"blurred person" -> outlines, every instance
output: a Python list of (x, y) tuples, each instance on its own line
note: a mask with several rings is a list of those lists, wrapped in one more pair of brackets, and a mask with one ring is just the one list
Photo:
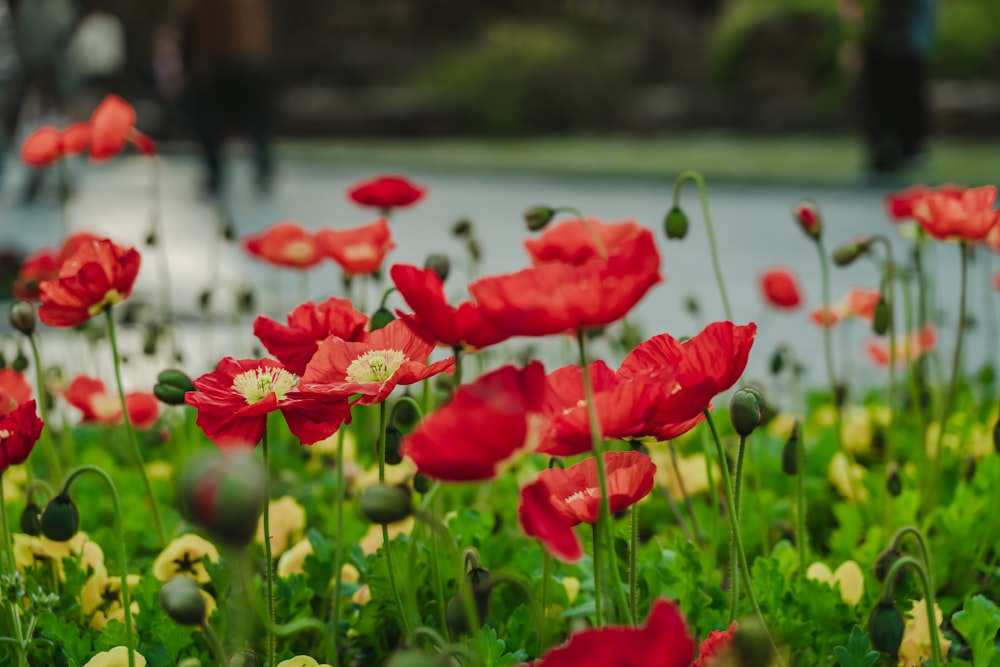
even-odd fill
[(244, 131), (253, 142), (256, 185), (262, 193), (270, 190), (273, 178), (271, 99), (271, 40), (270, 17), (266, 0), (181, 0), (184, 57), (186, 68), (187, 100), (207, 171), (205, 184), (208, 195), (219, 196), (224, 185), (222, 149), (227, 130), (231, 128)]

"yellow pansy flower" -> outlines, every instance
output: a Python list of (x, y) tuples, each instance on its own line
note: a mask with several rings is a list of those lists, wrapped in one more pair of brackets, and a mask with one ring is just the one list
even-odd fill
[[(292, 496), (285, 496), (269, 503), (269, 526), (272, 557), (276, 557), (284, 552), (292, 542), (304, 532), (306, 525), (306, 511)], [(255, 539), (258, 544), (264, 545), (264, 534), (263, 515), (258, 522), (257, 533)]]
[[(664, 486), (673, 498), (679, 500), (683, 498), (681, 484), (683, 480), (683, 489), (690, 497), (709, 491), (708, 472), (705, 453), (698, 453), (685, 457), (678, 456), (676, 469), (673, 464), (673, 460), (668, 447), (655, 445), (649, 448), (650, 455), (656, 466), (656, 471), (655, 475), (657, 484)], [(717, 463), (713, 461), (710, 465), (712, 466), (712, 478), (717, 486), (721, 478), (721, 471)]]
[[(86, 663), (83, 667), (128, 667), (128, 649), (124, 646), (119, 646), (97, 654)], [(146, 659), (139, 652), (132, 650), (135, 667), (146, 667)]]
[(815, 562), (808, 568), (806, 574), (807, 578), (827, 584), (835, 588), (839, 585), (841, 597), (847, 604), (854, 606), (858, 604), (863, 594), (864, 586), (864, 575), (859, 565), (854, 560), (848, 560), (839, 566), (836, 571), (832, 571), (825, 563)]
[[(124, 622), (124, 609), (121, 593), (121, 577), (109, 577), (103, 565), (86, 581), (80, 595), (82, 610), (85, 616), (90, 616), (90, 627), (96, 630), (102, 629), (108, 621), (114, 619)], [(127, 580), (130, 593), (137, 586), (141, 576), (129, 574)], [(131, 600), (130, 608), (133, 615), (139, 614), (139, 607), (137, 601)]]
[(863, 482), (865, 470), (860, 464), (850, 464), (847, 455), (843, 452), (839, 452), (831, 459), (828, 470), (828, 479), (845, 499), (849, 501), (865, 501), (868, 497), (868, 491)]
[(168, 544), (158, 556), (153, 565), (152, 572), (159, 581), (165, 582), (178, 575), (185, 575), (193, 578), (201, 584), (210, 583), (210, 578), (203, 563), (204, 558), (216, 564), (220, 557), (217, 549), (212, 543), (198, 535), (191, 533), (175, 539)]
[(283, 661), (278, 663), (277, 667), (331, 667), (327, 664), (321, 664), (311, 657), (305, 655), (301, 655)]
[[(922, 599), (915, 603), (909, 614), (904, 630), (904, 636), (898, 652), (899, 660), (899, 667), (918, 667), (931, 658), (931, 643), (928, 624), (928, 614), (926, 600)], [(942, 655), (947, 656), (951, 643), (939, 630), (943, 620), (943, 614), (940, 608), (935, 604), (934, 611)]]
[(32, 536), (18, 533), (13, 535), (14, 558), (16, 567), (21, 570), (54, 564), (60, 580), (65, 580), (65, 573), (62, 562), (66, 558), (76, 559), (84, 572), (103, 567), (103, 553), (100, 546), (90, 540), (86, 533), (79, 532), (66, 542), (57, 542), (41, 536)]

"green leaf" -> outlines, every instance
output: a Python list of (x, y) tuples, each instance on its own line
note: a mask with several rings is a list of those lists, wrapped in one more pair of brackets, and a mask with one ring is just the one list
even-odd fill
[(92, 656), (92, 643), (89, 632), (74, 623), (49, 613), (40, 617), (39, 628), (42, 636), (54, 642), (64, 655), (69, 667), (78, 667), (86, 663)]
[(871, 649), (869, 637), (859, 626), (855, 625), (849, 638), (847, 647), (837, 646), (832, 650), (840, 667), (870, 667), (879, 659), (879, 653)]
[(996, 634), (1000, 628), (1000, 608), (982, 595), (977, 595), (966, 600), (962, 610), (954, 614), (952, 618), (952, 624), (955, 629), (962, 634), (972, 651), (974, 667), (989, 667), (999, 662), (995, 641)]

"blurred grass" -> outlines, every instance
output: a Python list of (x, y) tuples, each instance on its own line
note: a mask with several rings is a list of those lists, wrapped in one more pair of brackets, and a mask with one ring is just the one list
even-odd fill
[[(395, 169), (427, 167), (462, 170), (514, 171), (586, 176), (645, 178), (673, 178), (684, 170), (695, 169), (711, 180), (752, 183), (836, 185), (858, 185), (868, 181), (864, 168), (864, 149), (855, 137), (801, 136), (753, 137), (718, 134), (697, 134), (674, 137), (551, 137), (495, 140), (474, 138), (291, 140), (281, 142), (281, 155), (295, 159), (370, 165)], [(893, 175), (890, 182), (901, 184), (954, 182), (974, 185), (1000, 181), (1000, 152), (995, 141), (932, 140), (927, 158), (920, 167)]]

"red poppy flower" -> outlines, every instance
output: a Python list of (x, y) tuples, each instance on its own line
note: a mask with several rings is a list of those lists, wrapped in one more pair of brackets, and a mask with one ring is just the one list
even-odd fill
[(503, 341), (508, 337), (486, 320), (472, 301), (467, 301), (454, 308), (448, 304), (440, 276), (432, 269), (421, 269), (415, 266), (397, 264), (390, 268), (390, 276), (400, 294), (414, 312), (410, 314), (397, 311), (398, 317), (417, 335), (427, 342), (454, 348), (480, 349)]
[(63, 156), (63, 146), (62, 133), (56, 128), (52, 126), (43, 126), (29, 135), (22, 146), (21, 158), (24, 163), (33, 167), (44, 167), (50, 165)]
[(65, 260), (60, 268), (57, 278), (43, 281), (39, 286), (40, 296), (42, 303), (38, 313), (40, 319), (51, 326), (70, 327), (80, 324), (111, 306), (120, 302), (129, 296), (139, 269), (140, 259), (139, 253), (133, 248), (124, 248), (107, 239), (88, 241), (80, 244), (72, 256)]
[(864, 320), (870, 323), (874, 318), (875, 310), (881, 298), (880, 290), (872, 289), (852, 288), (847, 292), (838, 308), (844, 317), (856, 317)]
[(377, 207), (387, 214), (390, 209), (409, 206), (422, 199), (426, 193), (426, 189), (415, 185), (404, 177), (396, 176), (379, 176), (374, 179), (357, 184), (349, 189), (347, 195), (350, 200), (362, 206)]
[(323, 341), (331, 335), (353, 342), (364, 340), (368, 323), (368, 316), (355, 310), (350, 300), (333, 297), (318, 305), (310, 301), (295, 308), (287, 317), (288, 326), (284, 326), (267, 317), (259, 316), (254, 323), (253, 332), (268, 351), (273, 355), (290, 371), (300, 376), (304, 374), (307, 365)]
[(998, 189), (992, 185), (983, 187), (966, 189), (958, 196), (950, 193), (934, 192), (927, 194), (913, 201), (913, 214), (915, 219), (926, 232), (938, 240), (976, 241), (984, 238), (1000, 221), (1000, 212), (993, 209)]
[(351, 342), (332, 335), (323, 342), (308, 365), (302, 377), (301, 388), (303, 392), (345, 396), (361, 394), (361, 404), (374, 404), (383, 401), (397, 385), (412, 384), (442, 372), (453, 372), (454, 358), (426, 364), (434, 347), (413, 334), (403, 322), (395, 320), (385, 327), (369, 333), (367, 339), (361, 342)]
[(449, 401), (422, 421), (414, 431), (404, 438), (401, 452), (413, 461), (421, 473), (438, 480), (457, 482), (483, 481), (496, 477), (499, 466), (519, 452), (531, 447), (537, 439), (537, 420), (544, 390), (544, 370), (540, 362), (532, 362), (523, 369), (506, 366), (478, 378), (474, 383), (458, 387)]
[(587, 629), (573, 634), (566, 643), (547, 652), (533, 667), (650, 667), (690, 667), (694, 651), (694, 641), (688, 631), (683, 617), (674, 604), (664, 599), (658, 599), (653, 602), (645, 625), (641, 627), (613, 626)]
[(36, 405), (34, 400), (29, 400), (0, 416), (0, 475), (11, 466), (23, 463), (29, 456), (42, 431), (44, 424), (38, 417), (36, 413)]
[[(566, 469), (552, 468), (541, 471), (536, 481), (522, 489), (519, 521), (526, 535), (538, 538), (553, 555), (566, 562), (572, 562), (582, 557), (582, 548), (573, 527), (581, 523), (596, 523), (600, 514), (600, 489), (595, 459), (590, 457)], [(620, 512), (649, 494), (652, 489), (656, 466), (648, 456), (634, 451), (621, 452), (604, 452), (604, 460), (610, 513)]]
[[(936, 330), (930, 326), (926, 326), (921, 329), (912, 331), (909, 336), (909, 351), (911, 359), (918, 359), (923, 355), (934, 350), (936, 346)], [(865, 345), (865, 350), (869, 358), (875, 365), (888, 366), (891, 360), (889, 345), (881, 340), (876, 339), (868, 341)], [(906, 338), (897, 338), (895, 345), (895, 363), (906, 362)]]
[(15, 298), (29, 300), (36, 300), (40, 299), (39, 282), (57, 277), (59, 269), (62, 263), (62, 259), (57, 251), (49, 248), (44, 248), (28, 256), (21, 266), (13, 287)]
[[(81, 411), (83, 423), (96, 423), (112, 425), (122, 422), (120, 399), (116, 393), (109, 393), (103, 382), (99, 379), (86, 376), (78, 376), (71, 382), (64, 395), (69, 404)], [(125, 396), (127, 410), (133, 426), (140, 430), (146, 430), (154, 425), (159, 415), (159, 404), (154, 395), (148, 392), (132, 392)]]
[(709, 324), (702, 332), (682, 343), (666, 334), (656, 336), (640, 344), (625, 359), (618, 370), (617, 377), (660, 385), (663, 392), (658, 407), (647, 425), (646, 434), (661, 440), (669, 440), (687, 431), (701, 420), (703, 411), (710, 407), (712, 398), (736, 384), (745, 369), (757, 329), (754, 323), (742, 326), (725, 321)]
[(774, 268), (762, 273), (760, 280), (761, 288), (765, 299), (771, 306), (777, 309), (793, 310), (802, 304), (802, 295), (797, 279), (791, 270), (782, 268)]
[(594, 260), (579, 266), (562, 263), (549, 263), (513, 274), (483, 278), (471, 284), (469, 290), (486, 320), (507, 336), (540, 336), (606, 326), (624, 317), (652, 286), (661, 281), (659, 256), (651, 231), (643, 229), (639, 234), (622, 242), (618, 252), (603, 260)]
[(898, 192), (885, 195), (885, 203), (888, 217), (891, 222), (896, 223), (910, 221), (914, 219), (913, 207), (915, 202), (932, 193), (942, 194), (950, 197), (959, 198), (965, 189), (956, 185), (945, 185), (938, 188), (931, 188), (921, 185), (916, 185)]
[(30, 400), (33, 394), (32, 388), (21, 373), (11, 368), (2, 368), (0, 372), (0, 395), (3, 399), (0, 403), (0, 415)]
[(822, 309), (823, 308), (814, 310), (810, 314), (810, 319), (817, 325), (821, 327), (832, 327), (839, 323), (840, 316), (836, 309), (832, 308)]
[(716, 664), (716, 660), (722, 656), (727, 650), (730, 645), (737, 630), (737, 624), (735, 621), (725, 630), (714, 630), (708, 636), (700, 645), (698, 651), (698, 657), (691, 667), (711, 667)]
[(335, 260), (348, 275), (364, 275), (376, 272), (381, 266), (387, 253), (395, 247), (386, 218), (382, 218), (373, 223), (353, 229), (339, 231), (335, 230), (320, 230), (316, 238), (326, 255)]
[(135, 128), (136, 116), (134, 108), (121, 98), (115, 95), (109, 95), (97, 106), (90, 119), (90, 155), (93, 160), (103, 160), (115, 156), (123, 150), (128, 142), (145, 154), (155, 154), (156, 150), (152, 140)]
[[(577, 265), (618, 252), (622, 241), (640, 234), (643, 228), (633, 221), (609, 224), (605, 224), (594, 218), (589, 218), (583, 221), (576, 220), (565, 221), (547, 230), (538, 239), (528, 239), (524, 244), (530, 255), (535, 266), (550, 262), (560, 262)], [(595, 236), (600, 240), (601, 248), (595, 247)]]
[(254, 448), (264, 435), (268, 413), (279, 409), (284, 416), (291, 432), (305, 444), (311, 444), (331, 436), (342, 424), (350, 421), (350, 411), (346, 399), (341, 396), (303, 394), (295, 390), (299, 378), (271, 359), (255, 360), (251, 359), (237, 360), (227, 356), (219, 362), (216, 370), (202, 376), (193, 382), (198, 391), (185, 394), (186, 403), (198, 409), (197, 423), (219, 448), (245, 447)]
[(244, 240), (244, 247), (251, 254), (277, 266), (299, 269), (311, 268), (321, 262), (326, 257), (315, 236), (296, 224), (289, 222), (280, 222), (259, 234), (248, 237)]
[(89, 122), (81, 122), (72, 124), (63, 131), (62, 138), (63, 152), (67, 155), (75, 155), (80, 154), (87, 150), (90, 143), (91, 127)]

